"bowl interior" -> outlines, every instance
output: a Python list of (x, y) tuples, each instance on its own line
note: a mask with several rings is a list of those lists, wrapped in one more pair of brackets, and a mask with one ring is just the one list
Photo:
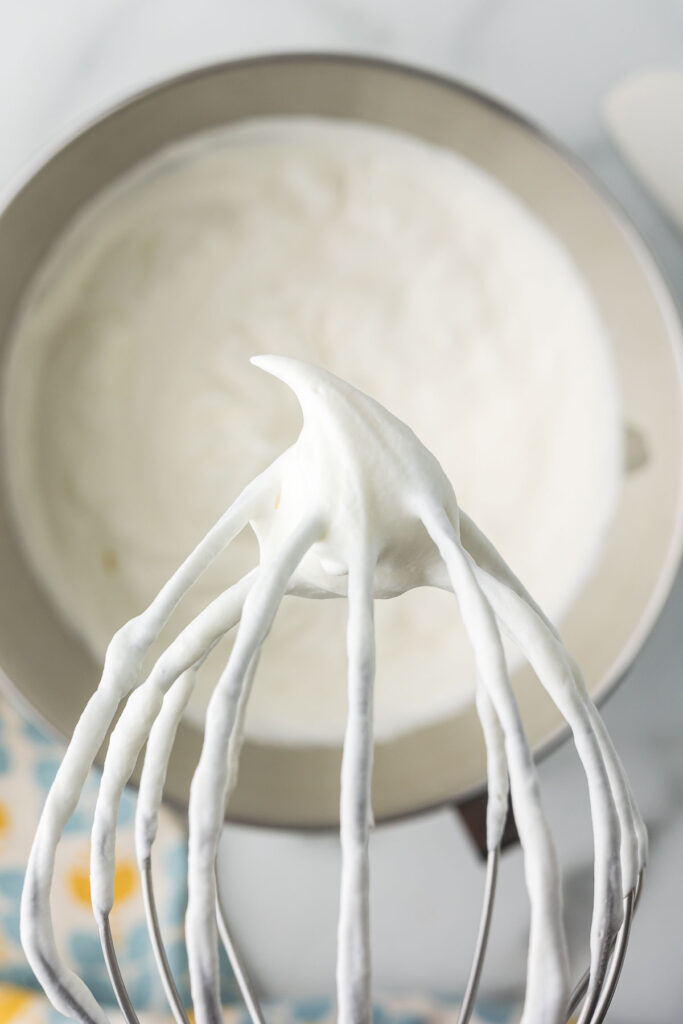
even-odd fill
[[(630, 227), (568, 158), (508, 111), (462, 87), (394, 66), (358, 59), (310, 56), (260, 59), (209, 68), (151, 90), (98, 121), (51, 157), (15, 195), (0, 217), (0, 340), (5, 344), (18, 302), (40, 259), (82, 204), (125, 171), (161, 147), (196, 132), (253, 116), (308, 115), (349, 118), (395, 128), (458, 151), (512, 190), (560, 238), (580, 268), (613, 343), (621, 392), (627, 457), (619, 505), (598, 564), (561, 626), (564, 641), (582, 666), (592, 696), (601, 698), (622, 674), (644, 640), (668, 592), (680, 552), (682, 448), (680, 331), (670, 299), (650, 258)], [(68, 736), (98, 678), (98, 666), (60, 620), (29, 571), (15, 540), (4, 503), (0, 503), (0, 664), (8, 683), (55, 731)], [(454, 717), (377, 746), (372, 796), (378, 821), (472, 795), (484, 784), (485, 757), (475, 712), (469, 707)], [(318, 828), (336, 823), (338, 814), (340, 749), (246, 743), (244, 749), (238, 785), (229, 808), (231, 818), (260, 824)], [(527, 732), (536, 752), (546, 749), (563, 734), (563, 721), (530, 672), (521, 670), (514, 681)], [(181, 725), (165, 789), (169, 800), (184, 807), (202, 738), (194, 727)]]

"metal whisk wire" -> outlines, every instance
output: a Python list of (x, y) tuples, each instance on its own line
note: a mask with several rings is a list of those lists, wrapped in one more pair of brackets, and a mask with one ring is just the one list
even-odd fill
[[(487, 856), (483, 902), (474, 957), (458, 1018), (458, 1024), (469, 1024), (474, 1009), (490, 933), (496, 892), (500, 851), (498, 847)], [(578, 1020), (579, 1024), (603, 1024), (615, 993), (626, 955), (633, 918), (642, 892), (643, 873), (641, 871), (637, 887), (625, 899), (623, 924), (614, 947), (606, 979), (596, 998), (584, 1007)], [(160, 979), (176, 1024), (190, 1024), (182, 1003), (165, 950), (154, 894), (151, 857), (143, 862), (141, 873), (142, 890), (148, 930)], [(251, 1020), (253, 1024), (266, 1024), (258, 997), (230, 931), (219, 891), (216, 907), (217, 920), (220, 937)], [(122, 976), (108, 919), (103, 917), (100, 929), (100, 939), (105, 961), (119, 1006), (127, 1024), (140, 1024)], [(585, 996), (589, 982), (589, 972), (587, 968), (572, 993), (567, 1013), (570, 1022)]]
[[(614, 996), (625, 960), (633, 921), (642, 890), (644, 871), (640, 871), (636, 888), (627, 894), (624, 901), (624, 920), (615, 942), (606, 977), (595, 998), (583, 1006), (577, 1024), (603, 1024)], [(485, 958), (491, 928), (497, 884), (497, 876), (501, 850), (497, 847), (487, 855), (484, 893), (474, 957), (459, 1013), (457, 1024), (469, 1024), (474, 1009)], [(574, 1020), (574, 1015), (584, 999), (589, 986), (590, 972), (588, 967), (572, 991), (567, 1012), (568, 1024)]]
[(167, 957), (157, 912), (152, 875), (151, 856), (143, 862), (141, 874), (143, 898), (148, 929), (158, 972), (171, 1010), (177, 1024), (189, 1024)]
[(497, 847), (488, 853), (487, 860), (484, 895), (474, 957), (458, 1018), (458, 1024), (468, 1024), (474, 1008), (482, 971), (490, 932), (496, 889), (498, 869), (501, 848)]
[[(596, 998), (582, 1008), (577, 1024), (602, 1024), (612, 1002), (625, 960), (630, 937), (632, 923), (641, 896), (645, 870), (641, 870), (635, 889), (628, 893), (624, 901), (624, 920), (616, 941), (605, 982), (597, 994)], [(585, 996), (589, 985), (590, 971), (586, 969), (572, 992), (569, 1007), (569, 1018), (575, 1013)]]
[[(150, 858), (145, 861), (141, 873), (142, 889), (148, 930), (157, 968), (169, 1006), (177, 1024), (190, 1024), (173, 976), (164, 945), (156, 904)], [(246, 968), (233, 939), (219, 897), (216, 909), (219, 934), (239, 988), (253, 1024), (265, 1024), (265, 1020), (257, 997)], [(100, 939), (104, 958), (117, 1000), (126, 1024), (139, 1024), (139, 1020), (122, 976), (108, 918), (104, 916), (101, 920)]]

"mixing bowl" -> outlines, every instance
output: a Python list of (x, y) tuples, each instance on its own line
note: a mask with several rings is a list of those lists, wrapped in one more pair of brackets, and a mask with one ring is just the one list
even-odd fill
[[(261, 58), (209, 67), (159, 85), (106, 114), (43, 160), (13, 193), (0, 214), (0, 340), (5, 346), (19, 302), (39, 263), (67, 223), (96, 193), (161, 147), (195, 133), (247, 117), (293, 115), (347, 118), (388, 126), (457, 151), (512, 190), (561, 240), (582, 274), (613, 344), (621, 394), (626, 460), (618, 507), (595, 568), (560, 626), (565, 642), (583, 667), (592, 696), (602, 699), (628, 667), (650, 630), (670, 588), (681, 550), (683, 460), (681, 334), (674, 308), (656, 267), (630, 224), (571, 157), (510, 111), (460, 84), (374, 60), (332, 56), (298, 55)], [(0, 662), (3, 679), (53, 731), (68, 737), (98, 678), (99, 667), (59, 616), (32, 575), (18, 545), (3, 501), (0, 507)], [(484, 750), (474, 709), (469, 706), (454, 716), (377, 745), (373, 789), (374, 812), (378, 821), (470, 797), (482, 790), (485, 776)], [(245, 743), (238, 786), (229, 806), (230, 818), (256, 824), (304, 827), (333, 826), (338, 816), (340, 749), (333, 747)], [(566, 733), (564, 723), (529, 671), (520, 670), (513, 681), (534, 752), (544, 753)], [(168, 801), (185, 806), (201, 742), (199, 730), (182, 724), (165, 788)]]

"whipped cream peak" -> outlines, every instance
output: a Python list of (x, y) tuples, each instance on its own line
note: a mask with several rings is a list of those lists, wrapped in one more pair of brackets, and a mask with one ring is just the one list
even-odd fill
[(410, 428), (372, 398), (325, 369), (305, 361), (282, 356), (253, 356), (250, 362), (286, 383), (296, 395), (303, 414), (303, 425), (297, 441), (277, 461), (279, 480), (276, 499), (251, 523), (258, 538), (262, 561), (275, 557), (282, 543), (305, 517), (318, 514), (323, 525), (320, 539), (308, 552), (292, 580), (292, 592), (306, 596), (346, 596), (349, 565), (370, 553), (376, 560), (375, 597), (392, 597), (418, 586), (449, 586), (442, 561), (420, 518), (426, 503), (457, 510), (454, 491), (439, 463)]

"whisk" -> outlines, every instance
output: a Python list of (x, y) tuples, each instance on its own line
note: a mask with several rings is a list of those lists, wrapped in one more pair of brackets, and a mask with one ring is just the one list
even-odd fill
[[(186, 933), (192, 997), (196, 1024), (218, 1024), (221, 1018), (217, 943), (220, 933), (255, 1023), (264, 1020), (217, 901), (215, 862), (226, 802), (235, 784), (247, 704), (261, 649), (285, 593), (308, 598), (346, 597), (348, 604), (348, 713), (342, 761), (340, 820), (342, 865), (337, 964), (337, 999), (339, 1024), (368, 1024), (371, 1012), (368, 843), (372, 820), (370, 789), (373, 750), (374, 602), (423, 585), (453, 591), (473, 649), (476, 671), (476, 702), (487, 753), (487, 871), (479, 935), (459, 1023), (466, 1024), (472, 1012), (491, 922), (501, 841), (510, 797), (523, 850), (530, 907), (530, 933), (523, 1024), (563, 1024), (581, 1003), (579, 1024), (598, 1024), (604, 1019), (622, 966), (647, 854), (647, 836), (623, 769), (578, 668), (548, 620), (477, 526), (458, 506), (454, 491), (437, 461), (406, 426), (375, 401), (321, 368), (285, 357), (263, 356), (252, 361), (293, 388), (303, 411), (303, 426), (297, 441), (248, 486), (169, 579), (147, 609), (116, 632), (107, 650), (101, 682), (83, 711), (47, 799), (31, 851), (22, 899), (21, 934), (28, 960), (56, 1008), (86, 1024), (107, 1024), (106, 1015), (85, 984), (62, 963), (54, 939), (49, 903), (56, 848), (97, 753), (124, 697), (128, 699), (110, 738), (94, 816), (91, 863), (92, 904), (114, 990), (128, 1024), (138, 1021), (119, 968), (108, 918), (113, 905), (116, 825), (121, 794), (146, 743), (136, 814), (136, 845), (151, 940), (169, 1003), (178, 1024), (188, 1023), (166, 959), (154, 898), (152, 853), (169, 754), (199, 666), (222, 636), (238, 624), (234, 645), (208, 705), (202, 753), (192, 781), (189, 805), (189, 870)], [(517, 644), (571, 728), (589, 791), (595, 850), (594, 900), (588, 972), (570, 993), (558, 863), (540, 798), (536, 770), (508, 675), (501, 632)], [(143, 680), (143, 660), (179, 601), (221, 550), (249, 523), (259, 540), (259, 565), (209, 603), (162, 653)]]

